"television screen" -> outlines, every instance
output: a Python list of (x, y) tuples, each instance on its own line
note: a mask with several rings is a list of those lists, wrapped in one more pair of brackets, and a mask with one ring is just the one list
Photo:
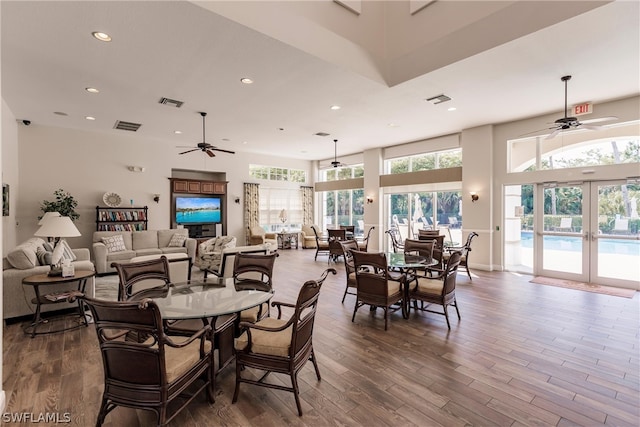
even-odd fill
[(217, 223), (221, 223), (221, 198), (217, 197), (176, 197), (175, 212), (175, 222), (178, 224), (192, 224)]

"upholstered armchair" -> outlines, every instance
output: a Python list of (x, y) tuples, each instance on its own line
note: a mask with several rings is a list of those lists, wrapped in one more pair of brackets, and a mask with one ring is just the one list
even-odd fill
[(249, 245), (255, 245), (269, 243), (273, 249), (277, 248), (277, 239), (275, 233), (266, 233), (264, 229), (260, 226), (254, 226), (249, 229)]
[(300, 231), (302, 247), (304, 249), (311, 248), (315, 249), (317, 246), (315, 234), (312, 227), (316, 227), (318, 230), (318, 226), (306, 224), (302, 225), (301, 232)]
[(236, 237), (232, 236), (218, 236), (200, 243), (197, 254), (195, 265), (202, 270), (217, 270), (220, 264), (223, 250), (228, 248), (232, 248), (236, 246)]

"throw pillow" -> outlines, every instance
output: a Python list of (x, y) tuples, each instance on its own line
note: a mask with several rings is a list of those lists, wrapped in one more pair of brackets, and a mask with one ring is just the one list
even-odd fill
[(123, 235), (115, 235), (108, 237), (103, 237), (101, 240), (106, 246), (109, 253), (125, 251), (126, 249), (124, 242)]
[(186, 234), (174, 233), (168, 245), (168, 247), (180, 247), (184, 246), (184, 242), (185, 242), (187, 238)]
[(44, 242), (43, 244), (43, 248), (47, 251), (49, 252), (53, 252), (54, 248), (52, 244), (48, 242)]
[(42, 247), (38, 247), (36, 251), (36, 256), (40, 265), (51, 265), (52, 263), (52, 251), (48, 251), (44, 248)]
[(65, 240), (59, 240), (61, 241), (57, 244), (61, 246), (63, 250), (62, 261), (67, 260), (74, 261), (78, 258), (76, 256), (68, 244)]

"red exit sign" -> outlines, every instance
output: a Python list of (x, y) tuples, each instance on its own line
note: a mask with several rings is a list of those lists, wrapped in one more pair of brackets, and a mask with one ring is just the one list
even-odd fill
[(576, 105), (572, 107), (572, 116), (578, 116), (588, 114), (590, 114), (594, 111), (592, 110), (593, 104), (588, 102)]

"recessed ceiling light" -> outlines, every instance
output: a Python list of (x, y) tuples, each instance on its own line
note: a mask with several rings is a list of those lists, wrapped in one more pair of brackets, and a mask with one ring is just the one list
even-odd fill
[(108, 33), (100, 32), (92, 32), (92, 36), (98, 40), (105, 42), (109, 42), (112, 40), (110, 35), (106, 34)]
[(178, 130), (176, 130), (175, 129), (174, 134), (182, 134), (182, 131)]
[(231, 140), (227, 138), (222, 138), (221, 140), (227, 142)]
[(99, 89), (91, 87), (88, 87), (84, 89), (87, 91), (87, 92), (96, 94), (100, 92)]
[(242, 144), (245, 145), (247, 144), (247, 141), (243, 141)]
[(246, 84), (252, 84), (253, 82), (254, 81), (250, 78), (245, 77), (240, 79), (241, 83)]
[(390, 123), (389, 122), (388, 127), (399, 127), (399, 125), (395, 123)]
[(455, 111), (456, 109), (456, 107), (451, 107), (446, 111)]
[(90, 121), (96, 120), (95, 117), (91, 116), (85, 116), (86, 121), (87, 120), (91, 120)]
[(338, 105), (333, 105), (329, 108), (332, 110), (339, 110), (342, 108)]
[(68, 116), (68, 114), (64, 112), (61, 112), (58, 111), (54, 112), (54, 114), (62, 116)]

